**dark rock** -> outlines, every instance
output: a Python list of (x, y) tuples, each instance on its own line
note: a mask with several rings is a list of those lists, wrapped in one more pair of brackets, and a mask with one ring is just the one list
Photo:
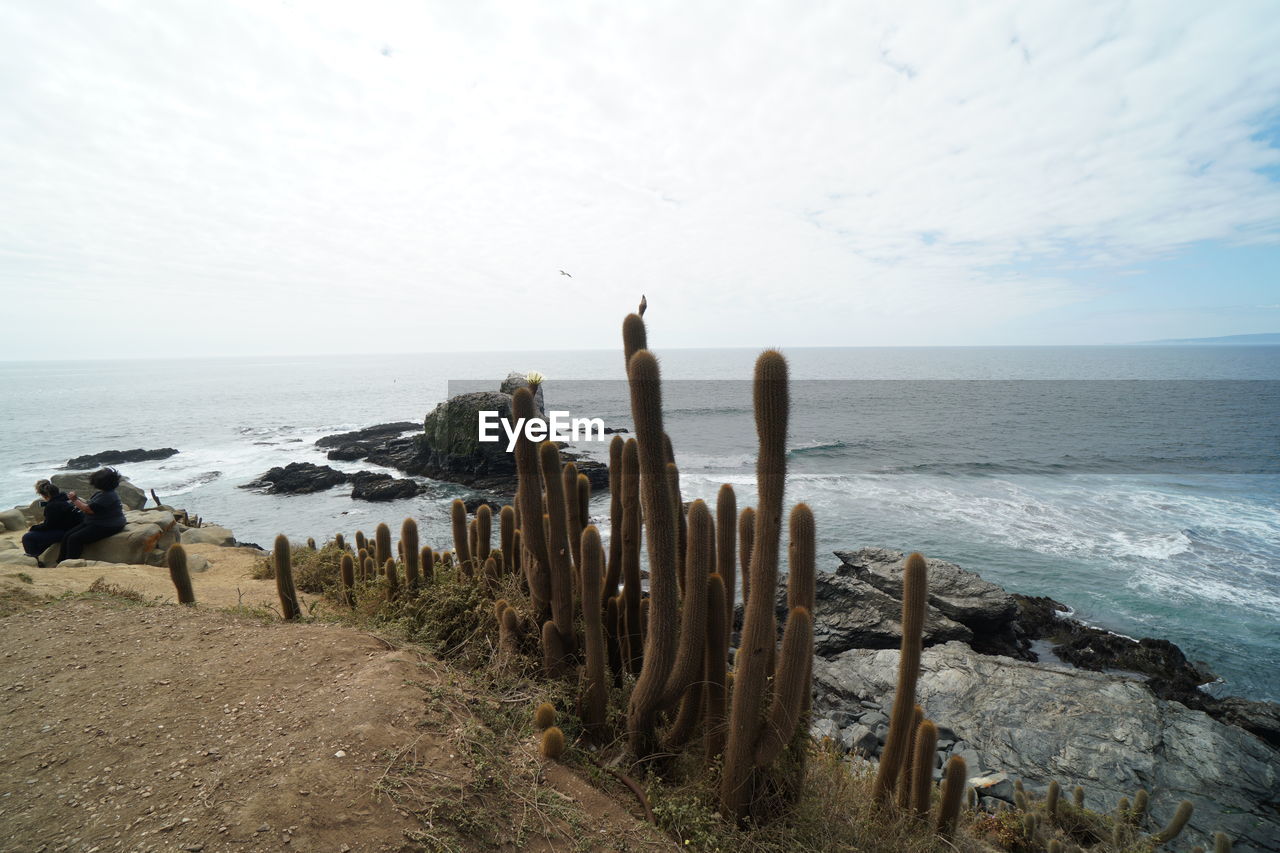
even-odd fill
[(294, 462), (282, 467), (278, 466), (274, 467), (256, 479), (241, 487), (262, 489), (272, 494), (304, 494), (322, 491), (347, 483), (349, 479), (348, 475), (329, 466), (318, 466), (312, 463), (302, 462)]
[(350, 476), (353, 487), (351, 494), (352, 499), (381, 502), (415, 497), (423, 492), (423, 487), (413, 479), (397, 479), (388, 474), (363, 471)]
[(497, 517), (501, 510), (501, 505), (493, 501), (480, 497), (472, 497), (464, 499), (464, 503), (467, 513), (474, 514), (480, 506), (485, 505), (489, 507), (495, 518)]
[(345, 444), (332, 450), (328, 451), (326, 455), (328, 459), (340, 461), (354, 461), (365, 459), (373, 450), (372, 445), (363, 443), (354, 443), (350, 444)]
[(412, 431), (416, 432), (419, 428), (419, 424), (411, 421), (403, 421), (376, 425), (353, 431), (325, 436), (316, 441), (315, 446), (323, 448), (329, 447), (334, 448), (375, 440), (397, 437)]
[(1216, 701), (1215, 716), (1223, 721), (1240, 727), (1252, 733), (1280, 750), (1280, 705), (1270, 702), (1253, 701), (1237, 697), (1229, 697)]
[(605, 426), (603, 432), (606, 434), (628, 434), (629, 430), (625, 428)]
[(80, 456), (70, 459), (64, 467), (71, 470), (88, 470), (103, 466), (166, 459), (178, 453), (178, 449), (170, 448), (163, 448), (151, 450), (139, 449), (125, 451), (115, 450)]

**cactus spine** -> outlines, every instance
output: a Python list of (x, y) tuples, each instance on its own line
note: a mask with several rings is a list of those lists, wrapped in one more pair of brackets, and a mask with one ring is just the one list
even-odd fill
[(923, 629), (927, 598), (927, 574), (923, 557), (916, 552), (907, 557), (903, 575), (903, 596), (902, 637), (898, 677), (887, 740), (881, 755), (874, 786), (875, 798), (882, 804), (889, 802), (894, 792), (901, 766), (905, 760), (913, 722), (916, 686), (920, 671)]
[(1133, 817), (1134, 823), (1140, 823), (1146, 814), (1149, 804), (1149, 795), (1146, 790), (1140, 788), (1134, 795), (1132, 806)]
[(705, 502), (699, 499), (690, 506), (686, 567), (686, 594), (683, 602), (678, 646), (675, 663), (667, 680), (661, 705), (664, 709), (673, 706), (695, 682), (700, 681), (705, 657), (707, 580), (715, 561), (715, 533), (712, 519)]
[(273, 554), (275, 565), (275, 579), (284, 620), (294, 620), (299, 618), (301, 614), (292, 572), (291, 555), (291, 547), (287, 537), (281, 534), (275, 538)]
[(379, 523), (375, 530), (374, 555), (375, 565), (383, 567), (388, 559), (392, 559), (394, 555), (391, 546), (391, 533), (389, 527), (384, 523)]
[(944, 838), (949, 838), (954, 833), (967, 783), (967, 767), (964, 757), (954, 754), (946, 763), (935, 825), (937, 833)]
[(602, 603), (604, 551), (597, 528), (591, 524), (583, 531), (580, 549), (582, 560), (582, 606), (584, 621), (586, 663), (585, 672), (586, 682), (582, 697), (583, 721), (587, 731), (597, 736), (604, 730), (607, 711), (608, 687), (604, 633), (602, 621), (603, 607)]
[(1233, 845), (1231, 840), (1225, 833), (1217, 832), (1214, 836), (1214, 853), (1231, 853)]
[(578, 511), (577, 488), (578, 470), (574, 462), (565, 462), (561, 471), (561, 485), (564, 493), (566, 532), (572, 557), (572, 565), (580, 572), (582, 567), (581, 540), (584, 525), (583, 520)]
[[(753, 774), (761, 732), (769, 663), (775, 651), (776, 621), (772, 591), (776, 586), (786, 459), (786, 439), (789, 404), (786, 361), (779, 352), (765, 351), (756, 362), (753, 393), (759, 448), (757, 464), (757, 485), (759, 496), (751, 564), (751, 586), (759, 593), (747, 602), (740, 646), (737, 653), (720, 798), (722, 812), (739, 819), (746, 816), (753, 797)], [(800, 666), (806, 672), (805, 662), (794, 660), (799, 653), (812, 654), (811, 637), (807, 651), (803, 648), (801, 632), (788, 625), (782, 667)], [(776, 731), (778, 719), (770, 714), (770, 737), (787, 742), (792, 733)], [(799, 616), (811, 636), (812, 625), (799, 610), (792, 609), (792, 617)], [(795, 673), (779, 672), (778, 683), (788, 683)]]
[(934, 723), (926, 718), (922, 721), (916, 734), (915, 753), (913, 762), (911, 808), (916, 815), (922, 817), (927, 816), (930, 808), (930, 796), (932, 789), (932, 775), (934, 764), (934, 756), (937, 748), (938, 732)]
[(359, 530), (357, 530), (354, 537), (356, 551), (367, 550), (367, 540), (363, 532)]
[(355, 577), (353, 557), (349, 554), (345, 552), (340, 559), (340, 575), (343, 592), (343, 599), (349, 606), (354, 607), (355, 603), (354, 592)]
[(636, 352), (647, 349), (647, 329), (639, 314), (628, 314), (624, 319), (622, 330), (623, 334), (625, 367), (629, 370), (632, 358)]
[(1073, 788), (1072, 796), (1074, 807), (1081, 810), (1084, 806), (1084, 801), (1085, 793), (1083, 787), (1078, 785)]
[(791, 609), (786, 624), (774, 687), (773, 699), (765, 727), (755, 753), (755, 766), (762, 768), (768, 765), (779, 755), (795, 733), (810, 686), (809, 675), (813, 651), (813, 630), (811, 613), (806, 607), (798, 606)]
[(451, 508), (451, 525), (454, 544), (454, 552), (457, 556), (458, 564), (462, 572), (468, 575), (472, 575), (470, 547), (465, 504), (461, 499), (454, 499)]
[(419, 533), (416, 521), (411, 518), (407, 518), (402, 522), (401, 541), (405, 569), (406, 585), (410, 595), (415, 594), (421, 585), (419, 566), (420, 553), (419, 548)]
[(535, 728), (542, 730), (549, 728), (555, 724), (557, 719), (557, 714), (554, 706), (548, 702), (542, 702), (536, 707), (533, 720)]
[(371, 556), (366, 556), (362, 562), (362, 573), (361, 578), (364, 582), (377, 576), (376, 569)]
[[(525, 561), (526, 577), (534, 603), (540, 612), (545, 611), (551, 597), (547, 544), (542, 522), (544, 513), (539, 471), (538, 450), (522, 429), (517, 436), (515, 451), (518, 478), (521, 485), (517, 492), (517, 509), (519, 516), (522, 545), (533, 559)], [(513, 417), (527, 419), (539, 416), (533, 396), (527, 388), (517, 388), (512, 398)]]
[(386, 579), (386, 596), (388, 601), (393, 601), (399, 596), (399, 582), (397, 569), (395, 560), (389, 558), (384, 565), (384, 572)]
[(182, 605), (194, 605), (196, 601), (187, 562), (187, 558), (185, 550), (181, 544), (176, 543), (167, 550), (166, 559), (172, 581), (175, 587), (178, 600)]
[(664, 450), (660, 375), (656, 359), (648, 350), (640, 349), (631, 356), (628, 369), (633, 419), (636, 431), (650, 569), (649, 610), (642, 669), (630, 697), (628, 716), (628, 736), (633, 753), (642, 760), (651, 757), (658, 747), (656, 728), (668, 677), (675, 661), (675, 639), (677, 627), (676, 526), (668, 485)]
[(921, 724), (925, 718), (923, 708), (917, 704), (914, 708), (913, 720), (911, 724), (911, 734), (907, 745), (906, 760), (902, 763), (896, 784), (896, 803), (899, 809), (906, 810), (910, 807), (912, 788), (911, 782), (914, 765), (916, 739)]

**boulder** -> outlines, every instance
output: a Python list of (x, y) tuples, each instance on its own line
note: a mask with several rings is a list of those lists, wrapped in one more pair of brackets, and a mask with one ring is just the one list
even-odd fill
[[(50, 479), (52, 483), (64, 491), (76, 491), (79, 497), (87, 501), (97, 489), (89, 483), (89, 477), (92, 472), (54, 474)], [(139, 488), (135, 486), (126, 478), (122, 478), (116, 491), (123, 505), (126, 510), (139, 510), (145, 505), (147, 498), (144, 492)]]
[(511, 396), (498, 392), (475, 392), (456, 396), (439, 404), (424, 420), (424, 431), (419, 448), (423, 466), (438, 473), (428, 475), (459, 482), (474, 483), (497, 480), (515, 483), (516, 474), (514, 454), (507, 451), (505, 433), (498, 427), (499, 441), (479, 442), (479, 412), (496, 411), (500, 420), (511, 417)]
[(242, 487), (262, 489), (271, 494), (307, 494), (326, 490), (347, 483), (349, 479), (348, 475), (329, 466), (320, 466), (306, 462), (294, 462), (282, 467), (277, 465)]
[[(815, 655), (830, 657), (851, 648), (899, 648), (901, 641), (901, 601), (893, 598), (857, 578), (818, 571), (815, 590), (814, 637)], [(969, 640), (973, 634), (968, 628), (950, 619), (934, 608), (928, 607), (925, 624), (925, 644), (930, 645), (955, 640)], [(780, 622), (787, 616), (785, 579), (779, 584), (776, 605)]]
[[(518, 388), (529, 388), (528, 375), (515, 372), (510, 372), (500, 385), (500, 392), (512, 396)], [(534, 395), (534, 401), (539, 413), (544, 416), (546, 412), (544, 394), (544, 386), (540, 383)]]
[(0, 564), (8, 568), (28, 567), (33, 568), (37, 568), (37, 562), (35, 558), (26, 555), (20, 547), (13, 549), (6, 549), (0, 550)]
[(0, 511), (0, 530), (17, 531), (25, 531), (30, 525), (27, 521), (25, 514), (20, 509), (16, 509)]
[(339, 461), (355, 461), (366, 458), (373, 450), (373, 445), (362, 443), (343, 444), (339, 447), (329, 451), (326, 455), (328, 459)]
[(105, 466), (112, 466), (120, 464), (147, 461), (161, 460), (176, 455), (179, 451), (173, 448), (164, 448), (149, 450), (139, 448), (125, 451), (114, 450), (93, 454), (79, 456), (69, 460), (64, 467), (71, 470), (82, 471), (95, 469)]
[[(1237, 849), (1280, 850), (1280, 820), (1276, 810), (1280, 789), (1280, 752), (1252, 734), (1177, 703), (1159, 699), (1140, 682), (1120, 676), (979, 654), (959, 641), (924, 649), (917, 698), (930, 718), (945, 725), (992, 769), (1043, 787), (1055, 779), (1066, 789), (1083, 784), (1089, 807), (1106, 811), (1141, 787), (1151, 791), (1152, 822), (1165, 823), (1183, 798), (1195, 804), (1185, 844), (1203, 844), (1219, 829), (1240, 840)], [(814, 712), (822, 717), (872, 698), (882, 704), (891, 700), (897, 677), (898, 651), (851, 649), (830, 660), (814, 660)]]
[(181, 531), (179, 540), (183, 545), (200, 544), (208, 544), (226, 547), (233, 546), (237, 543), (230, 529), (214, 525), (206, 525), (198, 528), (186, 528)]
[(414, 497), (423, 492), (423, 487), (413, 479), (398, 479), (384, 473), (360, 472), (350, 477), (354, 485), (351, 495), (353, 499), (381, 502)]
[[(1017, 604), (1012, 595), (999, 586), (949, 561), (926, 558), (930, 604), (951, 619), (979, 632), (990, 632), (1007, 626), (1018, 613)], [(839, 575), (856, 577), (900, 601), (902, 593), (902, 574), (905, 557), (904, 552), (881, 548), (864, 548), (859, 550), (835, 552), (842, 564), (835, 572)]]
[[(173, 514), (164, 510), (126, 511), (126, 528), (119, 533), (85, 546), (82, 553), (83, 559), (122, 564), (160, 564), (169, 546), (179, 541), (179, 535)], [(55, 543), (41, 555), (41, 561), (47, 566), (52, 566), (62, 546)]]

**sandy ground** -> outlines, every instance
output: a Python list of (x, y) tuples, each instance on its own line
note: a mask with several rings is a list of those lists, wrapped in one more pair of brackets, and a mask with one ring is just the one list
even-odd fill
[[(325, 622), (281, 623), (262, 610), (218, 610), (222, 607), (276, 605), (274, 583), (247, 577), (257, 554), (243, 549), (195, 546), (188, 549), (209, 559), (210, 569), (192, 576), (199, 606), (178, 607), (167, 569), (143, 566), (0, 570), (0, 851), (298, 851), (671, 849), (671, 841), (634, 818), (634, 804), (606, 795), (568, 769), (539, 759), (532, 736), (518, 743), (488, 734), (473, 709), (506, 701), (474, 691), (467, 676), (430, 657), (395, 648), (371, 635)], [(100, 576), (110, 584), (139, 591), (148, 601), (81, 595)], [(479, 825), (467, 834), (458, 809)]]

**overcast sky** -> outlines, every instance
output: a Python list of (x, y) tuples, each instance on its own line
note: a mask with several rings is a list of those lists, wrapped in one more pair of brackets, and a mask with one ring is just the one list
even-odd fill
[(647, 292), (654, 341), (662, 346), (1100, 343), (1280, 331), (1280, 15), (1274, 2), (1047, 3), (724, 3), (222, 2), (0, 2), (0, 360), (50, 356), (49, 334), (83, 354), (128, 356), (618, 347), (620, 318)]

